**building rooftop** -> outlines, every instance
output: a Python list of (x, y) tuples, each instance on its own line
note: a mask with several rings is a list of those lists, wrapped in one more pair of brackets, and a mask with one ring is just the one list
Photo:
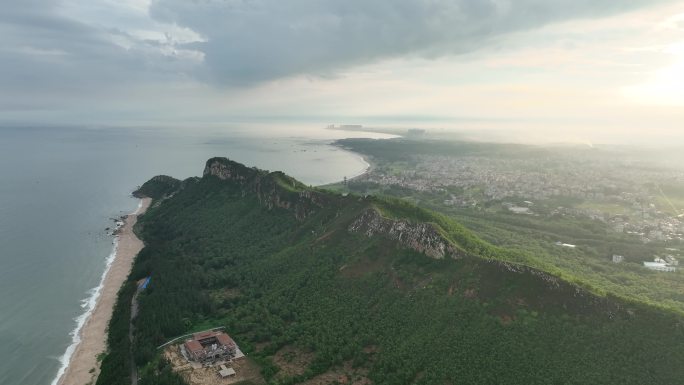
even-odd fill
[(232, 339), (226, 334), (225, 333), (221, 333), (216, 336), (216, 337), (218, 341), (221, 345), (225, 345), (227, 346), (234, 345), (234, 343)]
[(186, 349), (190, 351), (191, 352), (195, 352), (199, 351), (203, 349), (202, 345), (197, 341), (195, 340), (191, 340), (185, 342)]
[(196, 352), (206, 348), (211, 345), (216, 344), (234, 349), (236, 345), (232, 338), (225, 333), (220, 331), (206, 331), (204, 332), (194, 333), (192, 339), (186, 341), (185, 344), (187, 350), (191, 352)]
[(211, 331), (206, 331), (204, 332), (194, 333), (193, 335), (193, 339), (196, 340), (200, 340), (212, 337), (216, 337), (214, 336), (218, 333)]
[(643, 262), (643, 266), (649, 269), (661, 271), (665, 271), (672, 272), (677, 270), (674, 266), (671, 266), (661, 262)]
[(659, 262), (643, 262), (644, 266), (651, 267), (656, 267), (665, 266), (665, 263)]

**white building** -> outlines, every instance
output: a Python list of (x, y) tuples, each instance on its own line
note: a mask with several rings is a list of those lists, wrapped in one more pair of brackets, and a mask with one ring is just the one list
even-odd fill
[(667, 263), (668, 264), (674, 266), (678, 266), (678, 260), (674, 257), (672, 255), (668, 255), (664, 258)]
[(569, 244), (558, 241), (557, 243), (556, 241), (556, 245), (561, 247), (572, 248), (576, 248), (576, 245), (572, 244)]
[(677, 269), (673, 266), (668, 266), (667, 264), (659, 262), (643, 262), (644, 266), (648, 269), (659, 271), (668, 272), (673, 272)]
[(510, 211), (516, 214), (531, 214), (530, 208), (526, 207), (512, 206), (508, 208), (509, 210)]
[(612, 258), (612, 262), (615, 263), (620, 263), (624, 261), (624, 257), (620, 255), (613, 255)]

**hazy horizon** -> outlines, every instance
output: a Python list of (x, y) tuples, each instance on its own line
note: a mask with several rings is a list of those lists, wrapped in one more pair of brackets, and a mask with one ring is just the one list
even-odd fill
[[(461, 128), (454, 128), (447, 122), (432, 121), (426, 122), (415, 120), (397, 123), (390, 120), (356, 119), (351, 118), (326, 121), (316, 118), (298, 120), (292, 119), (279, 120), (261, 119), (253, 121), (245, 120), (234, 122), (202, 122), (154, 123), (150, 122), (122, 124), (56, 124), (33, 122), (0, 122), (0, 130), (26, 129), (41, 130), (81, 129), (99, 131), (120, 130), (124, 132), (138, 130), (145, 132), (164, 132), (168, 134), (188, 135), (193, 133), (198, 136), (214, 133), (218, 135), (275, 137), (297, 137), (317, 139), (338, 139), (357, 136), (356, 132), (372, 132), (401, 136), (405, 136), (409, 129), (423, 129), (427, 134), (426, 139), (437, 138), (462, 141), (505, 143), (544, 146), (586, 146), (590, 147), (615, 146), (647, 150), (682, 150), (684, 146), (684, 131), (665, 135), (654, 136), (646, 132), (640, 135), (620, 135), (588, 129), (574, 131), (544, 132), (532, 127), (481, 128), (469, 126)], [(361, 131), (342, 131), (334, 130), (325, 137), (321, 136), (321, 129), (331, 124), (339, 126), (351, 124), (363, 126)]]
[(483, 133), (479, 136), (525, 137), (530, 142), (670, 143), (684, 140), (684, 6), (677, 1), (613, 0), (599, 3), (587, 1), (416, 1), (346, 2), (298, 0), (285, 5), (273, 0), (188, 3), (171, 0), (84, 1), (80, 0), (30, 1), (8, 4), (0, 17), (1, 40), (0, 121), (3, 125), (170, 126), (192, 128), (203, 125), (230, 127), (231, 123), (299, 123), (319, 126), (334, 123), (355, 123), (370, 126), (415, 127)]

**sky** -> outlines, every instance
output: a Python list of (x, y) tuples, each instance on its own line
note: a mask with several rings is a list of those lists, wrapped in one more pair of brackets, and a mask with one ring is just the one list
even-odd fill
[(684, 1), (655, 0), (265, 0), (24, 0), (4, 3), (0, 21), (0, 124), (177, 125), (190, 127), (238, 122), (303, 122), (314, 125), (337, 123), (491, 132), (529, 141), (665, 142), (684, 141)]

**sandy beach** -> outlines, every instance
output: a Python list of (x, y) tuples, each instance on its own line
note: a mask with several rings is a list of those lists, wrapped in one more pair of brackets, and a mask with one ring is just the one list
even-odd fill
[[(366, 165), (365, 169), (357, 174), (347, 177), (347, 181), (357, 181), (361, 179), (372, 171), (373, 171), (376, 165), (375, 164), (370, 156), (364, 154), (358, 153), (335, 142), (329, 144), (336, 147), (361, 159)], [(338, 184), (343, 182), (345, 180), (341, 180), (323, 185), (322, 186)]]
[(124, 225), (119, 229), (118, 242), (115, 257), (103, 281), (101, 292), (92, 313), (83, 326), (79, 334), (81, 341), (76, 347), (67, 367), (64, 373), (58, 382), (59, 385), (86, 385), (94, 381), (99, 373), (99, 363), (96, 357), (106, 350), (106, 329), (112, 315), (118, 291), (130, 272), (135, 257), (143, 246), (143, 242), (134, 234), (133, 229), (139, 215), (145, 213), (152, 200), (146, 197), (137, 211), (127, 216), (124, 221)]

